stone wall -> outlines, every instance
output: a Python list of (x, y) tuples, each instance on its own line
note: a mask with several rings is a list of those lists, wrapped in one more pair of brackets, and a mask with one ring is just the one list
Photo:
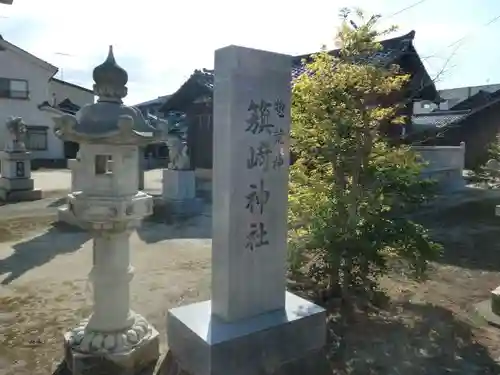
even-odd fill
[(465, 160), (465, 144), (463, 141), (460, 146), (416, 146), (412, 147), (428, 165), (424, 169), (422, 173), (424, 177), (437, 180), (441, 189), (446, 191), (462, 189), (465, 185), (465, 181), (463, 177), (464, 164)]

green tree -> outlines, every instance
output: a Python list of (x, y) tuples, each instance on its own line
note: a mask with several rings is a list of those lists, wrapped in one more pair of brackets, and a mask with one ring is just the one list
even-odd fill
[(500, 161), (500, 137), (498, 134), (488, 145), (483, 157), (479, 158), (482, 162), (477, 163), (472, 169), (472, 171), (474, 174), (471, 179), (472, 181), (480, 184), (484, 187), (491, 189), (499, 187), (499, 182), (500, 172), (494, 168), (493, 169), (488, 166), (488, 161), (491, 160)]
[(423, 275), (429, 260), (437, 256), (440, 247), (429, 239), (426, 229), (409, 219), (406, 213), (425, 202), (433, 193), (433, 183), (420, 178), (421, 165), (416, 155), (406, 146), (391, 146), (381, 130), (388, 125), (399, 126), (405, 121), (398, 114), (402, 104), (394, 103), (410, 78), (401, 73), (397, 66), (389, 66), (381, 59), (377, 60), (372, 58), (382, 47), (376, 40), (394, 31), (395, 27), (377, 32), (378, 15), (367, 20), (361, 11), (356, 10), (357, 24), (348, 20), (351, 11), (343, 9), (341, 13), (343, 21), (335, 38), (341, 54), (337, 57), (332, 56), (323, 48), (307, 65), (308, 73), (300, 76), (294, 83), (292, 109), (292, 152), (296, 160), (291, 168), (290, 189), (290, 266), (293, 275), (306, 276), (316, 290), (347, 297), (352, 288), (362, 286), (364, 290), (371, 290), (380, 274), (387, 272), (389, 260), (395, 257), (406, 260), (418, 276)]

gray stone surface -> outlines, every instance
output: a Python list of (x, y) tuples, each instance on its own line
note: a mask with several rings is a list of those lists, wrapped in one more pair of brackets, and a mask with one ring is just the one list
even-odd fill
[(69, 224), (73, 226), (79, 227), (80, 225), (78, 220), (75, 216), (69, 209), (67, 206), (63, 206), (65, 207), (59, 207), (57, 213), (58, 222), (63, 222)]
[(169, 310), (167, 321), (168, 345), (182, 369), (193, 375), (252, 375), (259, 374), (264, 370), (268, 373), (273, 373), (285, 363), (313, 354), (324, 346), (326, 338), (325, 321), (325, 311), (316, 305), (287, 292), (285, 309), (270, 312), (236, 322), (227, 323), (211, 315), (211, 301), (201, 302)]
[(286, 283), (288, 178), (288, 158), (291, 92), (291, 56), (233, 46), (215, 51), (214, 104), (213, 226), (213, 254), (212, 307), (213, 313), (229, 321), (245, 318), (276, 309), (283, 308)]
[(194, 170), (180, 170), (164, 169), (162, 182), (163, 184), (163, 198), (166, 200), (190, 200), (196, 197), (196, 178)]
[(42, 191), (38, 189), (30, 190), (8, 190), (0, 189), (0, 200), (8, 202), (17, 202), (30, 201), (34, 201), (42, 199)]
[(0, 178), (0, 189), (7, 190), (7, 191), (16, 190), (30, 190), (34, 189), (34, 181), (32, 178), (14, 179)]
[(494, 312), (492, 308), (491, 299), (489, 299), (476, 304), (475, 307), (476, 311), (479, 315), (482, 318), (489, 324), (497, 328), (500, 328), (500, 315), (498, 315)]
[(8, 131), (7, 140), (5, 150), (0, 152), (0, 172), (1, 176), (0, 181), (0, 200), (10, 202), (32, 201), (42, 199), (42, 192), (39, 190), (34, 190), (34, 182), (31, 176), (31, 154), (26, 149), (24, 143), (24, 138), (26, 134), (26, 126), (20, 117), (8, 119), (6, 126)]
[(167, 216), (171, 215), (179, 218), (195, 216), (203, 212), (204, 208), (204, 202), (201, 198), (195, 197), (194, 198), (181, 200), (170, 200), (162, 202), (164, 212)]
[(170, 216), (180, 218), (185, 217), (189, 217), (200, 214), (203, 211), (204, 201), (196, 196), (196, 176), (194, 170), (182, 170), (164, 169), (163, 172), (162, 182), (163, 188), (161, 205), (165, 216), (170, 217)]

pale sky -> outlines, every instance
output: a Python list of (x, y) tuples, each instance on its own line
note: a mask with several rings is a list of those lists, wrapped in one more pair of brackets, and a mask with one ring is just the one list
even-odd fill
[(92, 88), (92, 69), (105, 59), (109, 45), (113, 44), (117, 62), (129, 72), (129, 95), (125, 100), (127, 104), (134, 104), (175, 92), (194, 70), (213, 67), (213, 53), (215, 49), (233, 44), (295, 55), (317, 51), (324, 44), (331, 45), (338, 21), (338, 9), (344, 6), (359, 6), (369, 14), (378, 13), (386, 16), (384, 23), (400, 25), (399, 35), (414, 29), (416, 33), (415, 44), (431, 75), (439, 71), (454, 49), (448, 46), (462, 37), (467, 37), (451, 59), (446, 74), (439, 79), (438, 88), (445, 88), (493, 83), (500, 83), (500, 20), (486, 27), (482, 26), (500, 13), (500, 0), (426, 0), (410, 9), (392, 17), (387, 17), (418, 0), (364, 0), (338, 1), (316, 0), (303, 1), (285, 0), (255, 0), (246, 2), (223, 0), (202, 1), (198, 0), (171, 1), (151, 0), (132, 1), (116, 0), (15, 0), (12, 6), (0, 5), (0, 34), (7, 40), (60, 68), (57, 78)]

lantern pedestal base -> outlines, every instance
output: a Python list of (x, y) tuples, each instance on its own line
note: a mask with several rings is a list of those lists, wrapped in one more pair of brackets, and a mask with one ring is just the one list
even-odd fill
[[(78, 327), (64, 335), (64, 348), (66, 365), (72, 375), (93, 375), (97, 374), (116, 375), (147, 375), (150, 368), (152, 373), (160, 356), (159, 349), (159, 333), (142, 316), (137, 315), (136, 321), (131, 328), (122, 332), (87, 332), (85, 328), (88, 320), (86, 320)], [(79, 341), (75, 342), (75, 338), (79, 336)]]

